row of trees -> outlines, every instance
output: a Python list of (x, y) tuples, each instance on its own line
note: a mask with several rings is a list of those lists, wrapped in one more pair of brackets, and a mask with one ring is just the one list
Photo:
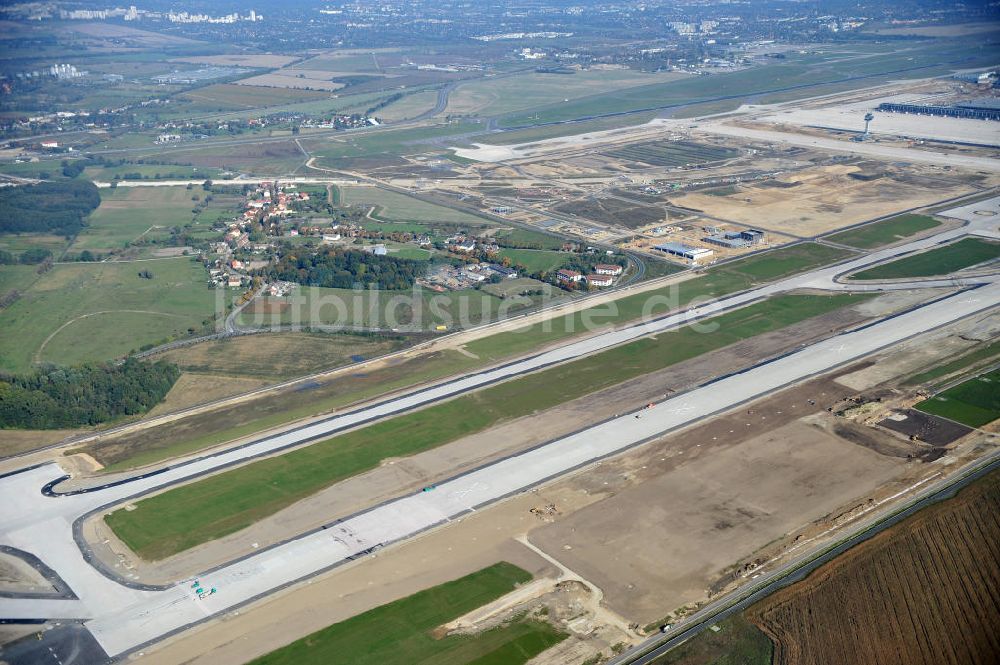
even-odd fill
[(352, 288), (359, 284), (364, 286), (375, 285), (378, 289), (393, 290), (409, 289), (426, 268), (426, 263), (414, 260), (375, 255), (364, 252), (330, 247), (323, 247), (312, 253), (288, 254), (266, 271), (270, 279), (295, 282), (305, 285), (333, 288)]
[(73, 367), (51, 367), (31, 373), (18, 375), (0, 374), (0, 428), (53, 429), (98, 424), (118, 417), (144, 413), (160, 402), (178, 379), (180, 371), (176, 366), (165, 361), (149, 363), (130, 358), (121, 364), (89, 364)]
[(0, 188), (0, 233), (54, 233), (70, 237), (76, 235), (85, 225), (85, 219), (100, 203), (99, 191), (93, 183), (85, 180), (70, 180), (66, 181), (47, 182), (19, 187)]

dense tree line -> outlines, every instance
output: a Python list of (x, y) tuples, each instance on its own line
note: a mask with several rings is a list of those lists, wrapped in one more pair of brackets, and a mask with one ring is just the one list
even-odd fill
[(92, 182), (82, 180), (47, 182), (19, 187), (0, 188), (0, 233), (55, 233), (67, 236), (74, 236), (84, 227), (86, 218), (100, 203), (100, 196), (97, 188)]
[(380, 256), (359, 251), (326, 247), (310, 253), (287, 254), (267, 271), (270, 279), (296, 282), (303, 285), (336, 288), (351, 288), (359, 284), (365, 286), (374, 285), (381, 289), (398, 290), (412, 288), (415, 279), (425, 271), (426, 263), (414, 260)]
[(180, 372), (176, 366), (165, 361), (150, 363), (128, 358), (123, 364), (89, 364), (73, 367), (51, 367), (27, 374), (13, 375), (0, 374), (0, 428), (53, 429), (97, 424), (122, 416), (144, 413), (160, 402), (178, 379)]

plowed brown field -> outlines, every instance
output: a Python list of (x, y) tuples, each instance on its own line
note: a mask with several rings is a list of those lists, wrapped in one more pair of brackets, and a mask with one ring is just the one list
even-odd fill
[(880, 663), (904, 665), (988, 664), (1000, 662), (1000, 473), (995, 472), (965, 489), (955, 498), (930, 507), (824, 565), (805, 580), (779, 592), (750, 609), (747, 615), (775, 642), (774, 661), (776, 665), (821, 664), (826, 665)]

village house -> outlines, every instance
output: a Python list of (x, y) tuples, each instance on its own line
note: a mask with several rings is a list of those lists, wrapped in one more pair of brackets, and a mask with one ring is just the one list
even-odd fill
[(613, 282), (613, 278), (609, 275), (595, 274), (586, 276), (587, 282), (590, 286), (603, 287), (611, 286)]
[(582, 274), (576, 271), (568, 269), (560, 269), (557, 273), (557, 278), (559, 281), (576, 283), (580, 282), (583, 278)]

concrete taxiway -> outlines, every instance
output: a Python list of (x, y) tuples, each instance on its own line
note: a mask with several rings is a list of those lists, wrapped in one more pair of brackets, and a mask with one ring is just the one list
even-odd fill
[(33, 620), (55, 618), (80, 620), (107, 655), (118, 656), (315, 574), (451, 521), (473, 510), (774, 391), (854, 361), (893, 344), (1000, 304), (1000, 280), (990, 276), (947, 281), (948, 285), (968, 287), (965, 291), (809, 346), (788, 355), (723, 378), (636, 413), (622, 416), (453, 478), (428, 491), (394, 500), (210, 571), (166, 588), (146, 587), (133, 580), (115, 579), (95, 566), (76, 540), (76, 530), (85, 516), (149, 492), (278, 450), (329, 435), (342, 429), (462, 393), (498, 381), (668, 329), (779, 293), (796, 289), (861, 290), (928, 286), (932, 283), (844, 285), (837, 278), (858, 268), (930, 247), (969, 234), (998, 238), (997, 215), (981, 214), (1000, 199), (974, 205), (966, 226), (779, 282), (624, 329), (601, 334), (526, 359), (368, 407), (234, 449), (172, 465), (110, 485), (60, 493), (64, 472), (54, 463), (25, 469), (0, 478), (0, 544), (33, 554), (61, 577), (77, 599), (0, 598), (0, 619)]

